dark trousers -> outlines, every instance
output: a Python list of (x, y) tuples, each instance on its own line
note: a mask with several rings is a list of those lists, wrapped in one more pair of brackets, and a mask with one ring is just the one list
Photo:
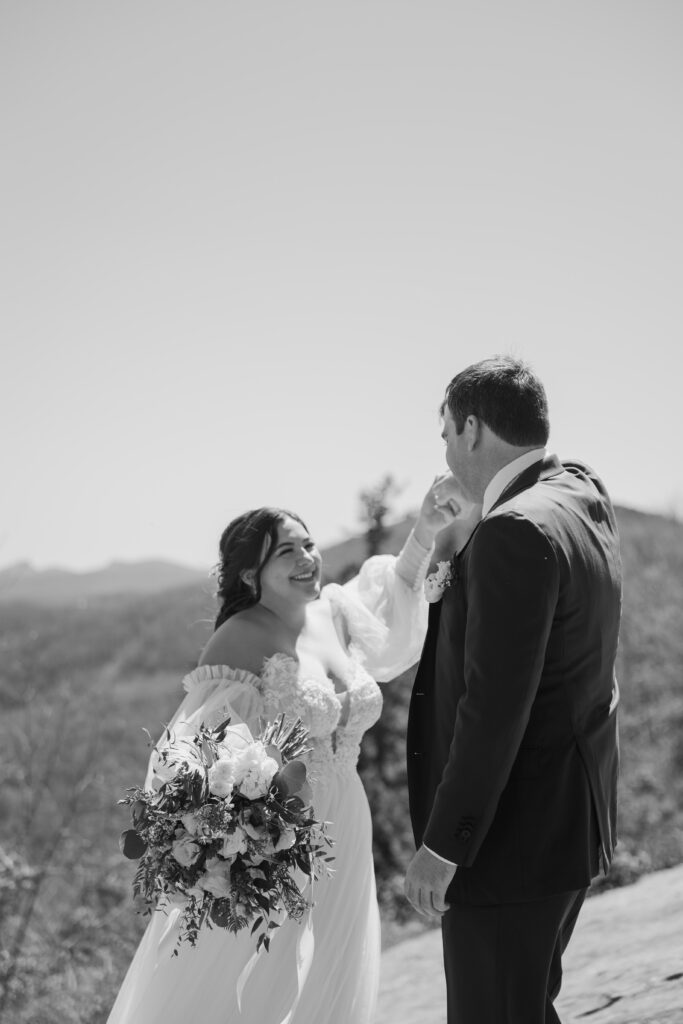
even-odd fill
[(448, 1002), (448, 1024), (561, 1024), (552, 1002), (560, 991), (562, 975), (561, 957), (568, 943), (586, 894), (586, 888), (532, 902), (489, 906), (452, 905), (442, 920), (444, 955)]

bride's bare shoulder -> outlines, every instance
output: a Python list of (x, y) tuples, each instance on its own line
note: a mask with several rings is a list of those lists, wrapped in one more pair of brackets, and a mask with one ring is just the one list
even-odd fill
[(265, 659), (273, 654), (272, 641), (262, 623), (248, 609), (234, 615), (221, 625), (211, 637), (201, 653), (198, 665), (225, 665), (232, 668), (246, 670), (256, 675), (260, 674)]

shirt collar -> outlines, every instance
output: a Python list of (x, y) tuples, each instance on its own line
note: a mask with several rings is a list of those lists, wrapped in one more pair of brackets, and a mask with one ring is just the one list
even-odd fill
[(514, 479), (531, 466), (544, 459), (547, 453), (546, 448), (542, 447), (527, 452), (507, 464), (495, 474), (485, 489), (482, 508), (482, 517), (487, 515), (504, 491)]

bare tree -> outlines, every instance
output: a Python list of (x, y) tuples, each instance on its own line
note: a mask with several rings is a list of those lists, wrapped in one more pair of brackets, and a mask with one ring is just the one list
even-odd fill
[(367, 557), (371, 557), (379, 553), (389, 531), (386, 525), (386, 519), (391, 510), (393, 499), (398, 496), (403, 488), (397, 483), (391, 474), (386, 474), (375, 486), (361, 491), (359, 496), (361, 508), (360, 517), (366, 528), (365, 532)]

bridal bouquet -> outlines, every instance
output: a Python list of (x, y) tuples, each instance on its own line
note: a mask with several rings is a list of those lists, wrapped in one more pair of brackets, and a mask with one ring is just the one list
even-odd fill
[(162, 899), (181, 897), (183, 910), (179, 939), (194, 945), (202, 926), (216, 926), (236, 932), (249, 925), (257, 938), (257, 952), (263, 945), (267, 951), (272, 931), (288, 917), (299, 921), (311, 904), (295, 880), (297, 869), (311, 880), (329, 872), (331, 840), (326, 833), (326, 824), (314, 819), (310, 805), (311, 792), (301, 755), (307, 751), (307, 733), (300, 720), (289, 725), (282, 714), (255, 739), (243, 724), (229, 730), (230, 718), (213, 729), (202, 725), (196, 735), (175, 739), (169, 729), (153, 752), (155, 788), (151, 791), (136, 786), (119, 803), (130, 806), (133, 827), (121, 833), (120, 848), (126, 857), (140, 861), (132, 887), (140, 913), (151, 913)]

